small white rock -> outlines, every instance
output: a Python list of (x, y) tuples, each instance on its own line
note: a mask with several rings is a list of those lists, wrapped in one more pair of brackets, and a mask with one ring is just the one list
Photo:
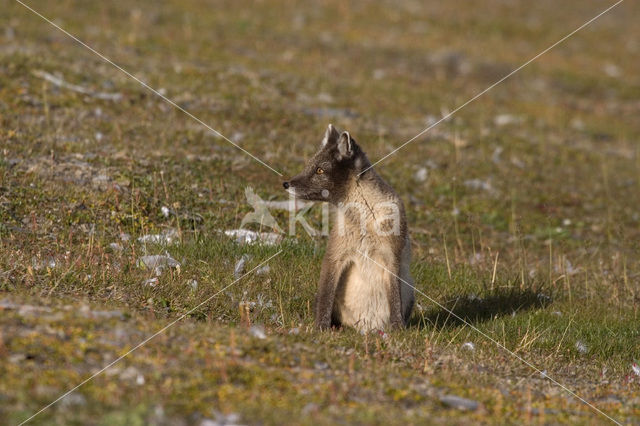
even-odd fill
[(386, 77), (386, 71), (383, 69), (375, 69), (372, 74), (373, 78), (376, 80), (380, 80)]
[(426, 181), (428, 177), (428, 169), (425, 167), (423, 167), (421, 168), (415, 172), (414, 177), (417, 181), (422, 182)]
[(479, 405), (476, 401), (454, 395), (443, 395), (439, 400), (445, 405), (459, 410), (468, 411), (474, 411), (478, 409)]
[(169, 245), (173, 243), (177, 239), (179, 235), (176, 229), (171, 228), (171, 229), (166, 230), (159, 234), (147, 234), (142, 236), (138, 238), (138, 242), (145, 244), (156, 244)]
[(489, 180), (484, 181), (480, 179), (471, 179), (464, 181), (464, 185), (468, 188), (474, 190), (483, 190), (489, 192), (493, 192), (494, 190)]
[(156, 286), (158, 282), (159, 281), (157, 277), (155, 277), (145, 280), (143, 284), (146, 286), (152, 287), (152, 288)]
[(198, 287), (198, 281), (194, 279), (192, 279), (188, 281), (188, 285), (190, 286), (193, 291), (196, 291)]
[(140, 385), (144, 385), (145, 383), (145, 379), (143, 375), (142, 374), (138, 374), (136, 378), (136, 384)]
[(495, 115), (494, 122), (495, 125), (500, 127), (511, 124), (516, 124), (522, 122), (521, 118), (510, 114), (500, 114), (496, 116)]
[(245, 229), (235, 229), (233, 230), (226, 230), (225, 233), (227, 236), (234, 237), (238, 244), (250, 244), (248, 245), (259, 243), (272, 246), (278, 244), (282, 239), (282, 235), (280, 234), (269, 232), (257, 232)]
[(119, 376), (121, 380), (137, 380), (137, 379), (140, 374), (137, 368), (133, 367), (134, 366), (129, 366), (120, 373)]
[(256, 270), (256, 275), (265, 275), (269, 273), (270, 271), (270, 266), (268, 265), (264, 265)]
[(82, 406), (86, 405), (86, 398), (81, 394), (74, 392), (65, 397), (60, 401), (60, 405), (68, 409), (72, 406)]
[(585, 344), (581, 341), (577, 341), (575, 345), (577, 351), (581, 354), (585, 354), (588, 352), (588, 348), (586, 344)]
[(250, 260), (250, 256), (247, 254), (243, 254), (242, 256), (237, 262), (234, 268), (234, 278), (238, 279), (239, 278), (243, 275), (245, 269), (246, 263)]
[(622, 75), (621, 74), (620, 68), (616, 65), (612, 63), (608, 63), (604, 65), (603, 70), (607, 76), (611, 77), (612, 78), (618, 78)]
[(465, 342), (461, 347), (461, 349), (465, 349), (468, 350), (473, 351), (475, 350), (475, 346), (474, 343), (470, 342)]
[(258, 325), (253, 325), (249, 330), (249, 332), (252, 336), (257, 338), (263, 340), (267, 338), (267, 336), (263, 327)]
[(317, 362), (314, 364), (314, 368), (317, 370), (326, 370), (330, 367), (328, 363), (324, 362)]
[(174, 268), (178, 269), (181, 266), (179, 262), (168, 255), (147, 255), (139, 258), (138, 265), (144, 267), (148, 269), (153, 269), (157, 272), (161, 272), (165, 267)]

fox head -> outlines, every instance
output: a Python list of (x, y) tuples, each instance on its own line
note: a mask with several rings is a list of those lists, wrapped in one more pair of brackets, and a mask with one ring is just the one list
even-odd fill
[(303, 171), (290, 180), (283, 183), (284, 188), (297, 198), (314, 201), (325, 201), (337, 203), (343, 200), (351, 182), (358, 178), (359, 173), (367, 169), (370, 163), (365, 154), (347, 131), (340, 133), (333, 125), (329, 124), (319, 150), (307, 163)]

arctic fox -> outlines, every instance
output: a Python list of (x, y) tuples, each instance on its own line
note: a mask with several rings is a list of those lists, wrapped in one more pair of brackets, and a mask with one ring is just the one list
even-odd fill
[(332, 222), (327, 249), (322, 265), (315, 303), (315, 326), (321, 330), (332, 327), (349, 326), (364, 332), (389, 328), (401, 328), (408, 324), (415, 300), (413, 282), (409, 272), (410, 256), (410, 245), (403, 203), (391, 187), (371, 168), (371, 164), (366, 155), (347, 131), (340, 133), (331, 123), (327, 129), (318, 152), (309, 160), (303, 172), (282, 184), (287, 191), (299, 199), (329, 202), (332, 207)]

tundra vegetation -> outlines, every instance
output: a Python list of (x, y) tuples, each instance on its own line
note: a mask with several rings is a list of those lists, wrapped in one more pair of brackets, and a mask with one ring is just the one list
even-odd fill
[[(224, 231), (236, 230), (252, 208), (244, 196), (248, 186), (265, 201), (286, 200), (279, 177), (14, 1), (5, 0), (0, 11), (0, 419), (9, 424), (19, 423), (174, 320), (187, 316), (32, 420), (34, 424), (395, 423), (603, 423), (610, 422), (548, 379), (552, 377), (618, 421), (640, 422), (640, 245), (640, 100), (638, 2), (625, 2), (375, 167), (405, 201), (413, 248), (412, 274), (419, 292), (411, 326), (403, 331), (362, 335), (350, 329), (320, 333), (313, 330), (312, 302), (326, 240), (302, 230), (256, 244), (242, 243)], [(349, 130), (374, 162), (609, 6), (609, 1), (417, 2), (413, 1), (293, 3), (232, 1), (86, 2), (67, 0), (56, 2), (31, 1), (30, 5), (285, 175), (293, 176), (316, 150), (328, 122)], [(322, 206), (312, 206), (305, 216), (319, 230)], [(281, 229), (288, 230), (288, 212), (270, 208)], [(273, 231), (249, 224), (251, 231)]]

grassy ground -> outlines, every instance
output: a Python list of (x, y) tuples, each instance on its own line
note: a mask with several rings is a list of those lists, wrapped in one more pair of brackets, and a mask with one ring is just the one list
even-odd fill
[[(405, 199), (414, 249), (413, 272), (417, 288), (545, 373), (535, 371), (421, 295), (410, 329), (383, 335), (361, 335), (349, 330), (318, 333), (312, 330), (311, 304), (325, 242), (299, 231), (276, 246), (239, 245), (221, 231), (237, 228), (249, 208), (243, 193), (249, 185), (264, 199), (285, 200), (278, 175), (258, 164), (12, 0), (1, 1), (0, 22), (0, 420), (17, 424), (184, 313), (188, 316), (32, 420), (42, 424), (199, 424), (206, 421), (252, 423), (608, 423), (605, 418), (548, 380), (557, 380), (621, 423), (640, 424), (640, 378), (631, 367), (640, 357), (640, 151), (640, 101), (638, 4), (629, 0), (376, 167)], [(246, 2), (242, 1), (82, 2), (29, 2), (39, 11), (286, 175), (295, 174), (316, 147), (328, 122), (350, 130), (374, 161), (610, 5), (606, 2), (413, 2)], [(138, 264), (142, 255), (167, 253), (182, 265), (157, 275)], [(201, 306), (197, 306), (234, 281), (234, 265), (247, 253), (246, 272), (280, 250), (267, 269), (245, 277)], [(142, 244), (138, 236), (176, 231), (170, 245)], [(45, 72), (90, 91), (84, 95), (42, 79)], [(447, 401), (453, 395), (476, 401), (466, 411)], [(320, 207), (309, 213), (311, 223), (319, 227)], [(116, 100), (99, 99), (97, 92), (121, 94)], [(285, 229), (288, 217), (281, 211), (276, 216)]]

